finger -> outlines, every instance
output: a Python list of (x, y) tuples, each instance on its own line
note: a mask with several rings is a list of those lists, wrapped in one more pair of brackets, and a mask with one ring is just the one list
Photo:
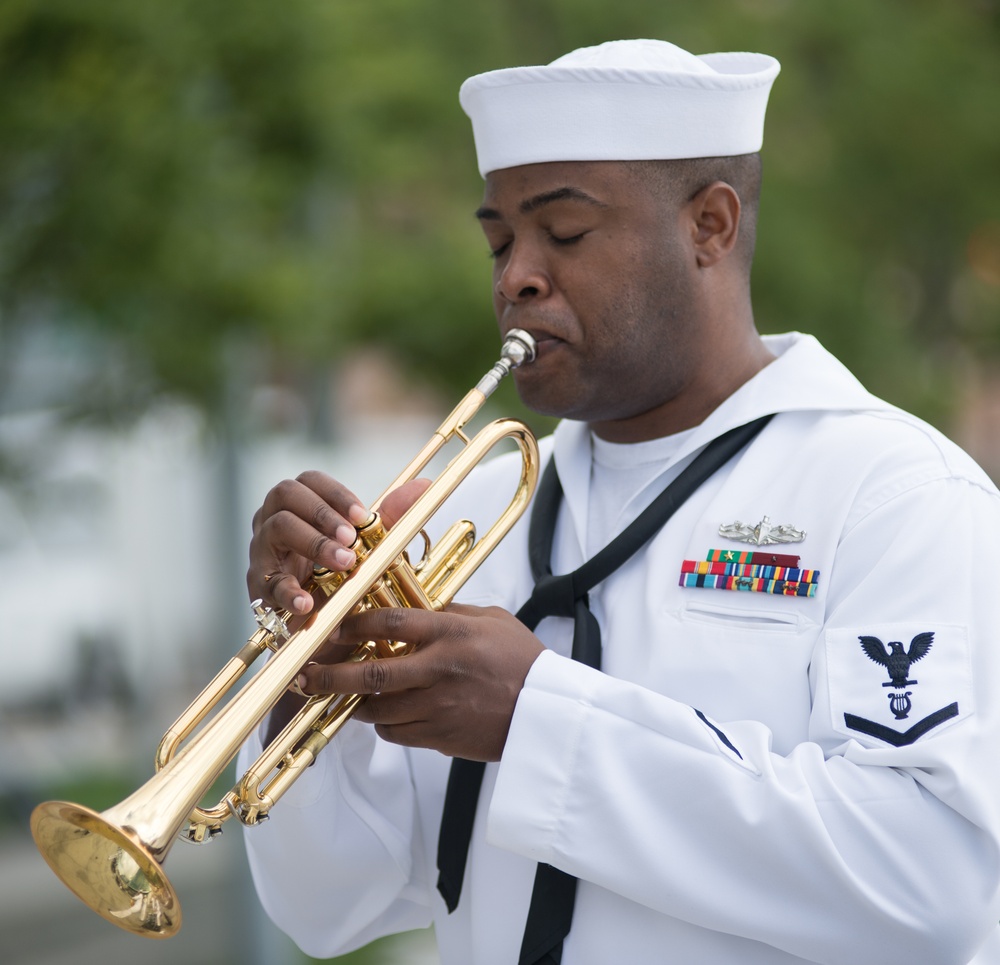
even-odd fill
[(458, 616), (474, 616), (482, 614), (486, 608), (474, 605), (452, 602), (441, 611)]
[(386, 495), (379, 508), (380, 515), (385, 526), (389, 528), (397, 522), (413, 504), (431, 485), (431, 480), (424, 478), (410, 480)]
[(402, 746), (413, 747), (425, 747), (434, 748), (427, 736), (427, 729), (426, 722), (420, 721), (412, 723), (392, 724), (382, 724), (376, 723), (374, 728), (377, 735), (384, 741)]
[(310, 663), (319, 664), (334, 664), (342, 662), (352, 657), (358, 649), (357, 644), (341, 641), (339, 634), (339, 630), (335, 630), (327, 640), (315, 651), (310, 659)]
[[(329, 692), (318, 688), (314, 684), (307, 689), (303, 685), (307, 683), (310, 679), (315, 682), (318, 674), (311, 669), (350, 660), (358, 651), (357, 646), (340, 643), (335, 637), (327, 640), (316, 650), (289, 683), (287, 689), (300, 696), (305, 697)], [(333, 694), (340, 691), (328, 691)]]
[[(273, 557), (270, 563), (252, 563), (247, 572), (246, 579), (249, 596), (254, 600), (261, 599), (266, 606), (282, 609), (304, 616), (313, 610), (314, 598), (303, 587), (312, 571), (312, 566), (305, 560), (279, 562)], [(282, 571), (281, 566), (295, 566), (295, 571)]]
[(353, 565), (353, 555), (336, 557), (337, 550), (346, 550), (356, 539), (356, 529), (352, 522), (299, 477), (295, 480), (284, 480), (270, 490), (260, 511), (254, 533), (254, 541), (265, 540), (275, 552), (295, 552), (320, 565), (338, 569)]
[(397, 607), (381, 607), (367, 610), (348, 616), (340, 626), (340, 638), (344, 641), (388, 640), (405, 642), (416, 646), (425, 645), (433, 640), (455, 632), (458, 615), (445, 611), (439, 612), (417, 608)]
[(382, 693), (370, 696), (359, 706), (354, 715), (361, 722), (385, 726), (395, 726), (426, 722), (426, 703), (414, 698), (414, 690), (409, 690), (398, 693)]
[(291, 495), (294, 499), (300, 489), (306, 490), (318, 498), (319, 502), (339, 516), (341, 521), (357, 526), (368, 520), (371, 515), (354, 493), (337, 480), (324, 473), (314, 470), (310, 470), (302, 473), (293, 480), (286, 480), (274, 487), (268, 494), (261, 509), (264, 519), (279, 510), (287, 507), (285, 501)]
[(312, 664), (302, 669), (297, 679), (299, 688), (306, 694), (378, 694), (382, 695), (429, 687), (439, 675), (433, 669), (425, 659), (418, 659), (421, 655), (415, 653), (384, 659), (370, 659), (362, 661), (348, 661), (331, 665), (323, 664)]
[[(347, 570), (356, 564), (356, 555), (352, 547), (356, 541), (357, 529), (323, 500), (354, 498), (335, 481), (318, 473), (307, 473), (292, 481), (285, 481), (272, 490), (261, 512), (270, 514), (267, 519), (257, 523), (257, 532), (252, 543), (252, 575), (254, 579), (279, 578), (285, 581), (288, 589), (295, 591), (303, 581), (290, 582), (286, 579), (287, 567), (282, 567), (282, 560), (288, 556), (298, 556), (332, 570)], [(429, 480), (410, 480), (387, 497), (388, 510), (382, 521), (391, 526), (431, 484)], [(346, 511), (361, 524), (371, 519), (370, 512), (354, 504)], [(277, 568), (262, 575), (270, 564)]]
[(348, 504), (347, 510), (353, 517), (369, 515), (356, 502), (356, 498), (335, 481), (318, 473), (307, 473), (294, 480), (285, 480), (270, 491), (254, 520), (254, 533), (250, 547), (250, 567), (247, 574), (247, 585), (252, 598), (258, 597), (273, 605), (303, 614), (312, 611), (312, 600), (303, 587), (314, 564), (334, 570), (344, 570), (353, 567), (357, 557), (349, 547), (356, 541), (356, 529), (347, 519), (326, 502), (327, 498)]

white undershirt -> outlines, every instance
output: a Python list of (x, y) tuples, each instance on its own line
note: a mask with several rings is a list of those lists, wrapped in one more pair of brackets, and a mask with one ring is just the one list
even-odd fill
[(682, 467), (681, 463), (671, 465), (676, 454), (694, 430), (687, 431), (641, 443), (621, 444), (604, 441), (591, 433), (592, 456), (587, 529), (587, 554), (589, 558), (599, 551), (639, 515)]

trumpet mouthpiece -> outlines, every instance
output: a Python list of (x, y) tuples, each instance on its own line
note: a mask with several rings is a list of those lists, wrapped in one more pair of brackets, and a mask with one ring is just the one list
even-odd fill
[(536, 356), (536, 341), (528, 332), (516, 328), (510, 330), (504, 340), (502, 348), (502, 357), (511, 361), (510, 368), (515, 368), (522, 364), (533, 362)]
[(501, 357), (482, 378), (475, 388), (487, 397), (494, 391), (501, 380), (514, 368), (533, 361), (536, 355), (536, 341), (529, 333), (520, 329), (511, 329), (505, 338), (502, 346)]

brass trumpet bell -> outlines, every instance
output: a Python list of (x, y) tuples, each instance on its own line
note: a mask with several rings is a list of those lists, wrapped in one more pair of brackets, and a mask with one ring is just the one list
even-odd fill
[[(255, 604), (258, 629), (163, 736), (156, 757), (157, 773), (124, 801), (100, 814), (71, 802), (40, 803), (31, 816), (34, 841), (51, 868), (78, 897), (108, 921), (134, 934), (157, 938), (171, 937), (181, 926), (180, 903), (161, 866), (178, 834), (197, 844), (219, 833), (223, 822), (234, 816), (247, 826), (263, 821), (279, 798), (333, 738), (364, 698), (357, 695), (312, 696), (216, 807), (204, 810), (198, 803), (330, 635), (350, 613), (379, 606), (442, 609), (526, 510), (538, 478), (538, 448), (530, 429), (514, 419), (496, 419), (470, 439), (462, 430), (511, 368), (534, 359), (535, 342), (528, 333), (513, 329), (504, 340), (501, 358), (457, 406), (373, 506), (372, 518), (360, 528), (354, 547), (359, 562), (349, 573), (316, 572), (313, 589), (328, 596), (294, 632), (287, 628), (292, 615)], [(514, 440), (522, 456), (520, 479), (509, 505), (478, 540), (469, 521), (457, 521), (418, 564), (411, 564), (406, 550), (470, 471), (502, 440)], [(385, 495), (414, 477), (454, 438), (465, 445), (391, 530), (383, 526), (377, 511)], [(358, 646), (350, 660), (390, 659), (406, 650), (406, 644), (371, 640)], [(268, 649), (273, 653), (266, 665), (195, 734), (191, 736), (252, 663)]]
[(39, 805), (31, 816), (31, 829), (38, 848), (54, 872), (82, 901), (110, 921), (128, 931), (154, 938), (171, 938), (181, 927), (181, 908), (174, 890), (151, 851), (101, 814), (76, 804), (54, 801)]

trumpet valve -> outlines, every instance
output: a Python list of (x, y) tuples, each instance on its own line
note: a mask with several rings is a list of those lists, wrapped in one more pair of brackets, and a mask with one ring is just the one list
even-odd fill
[(312, 581), (315, 587), (320, 590), (328, 597), (332, 596), (336, 591), (346, 581), (346, 575), (344, 572), (331, 570), (325, 567), (315, 566), (313, 572)]

